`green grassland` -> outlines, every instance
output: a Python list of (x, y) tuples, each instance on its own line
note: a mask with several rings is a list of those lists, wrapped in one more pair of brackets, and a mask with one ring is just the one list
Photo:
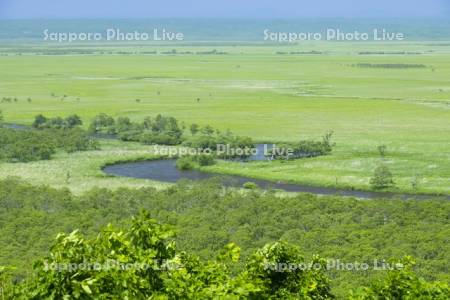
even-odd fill
[[(258, 141), (274, 142), (318, 138), (328, 130), (333, 130), (336, 147), (331, 156), (287, 162), (255, 162), (244, 166), (238, 163), (222, 162), (205, 170), (209, 171), (318, 185), (370, 189), (369, 180), (379, 160), (377, 146), (384, 144), (387, 148), (386, 162), (392, 170), (398, 191), (450, 194), (450, 47), (449, 43), (415, 42), (391, 45), (371, 43), (323, 43), (292, 46), (182, 46), (143, 46), (133, 47), (138, 54), (124, 55), (117, 53), (132, 49), (121, 46), (91, 45), (99, 53), (91, 55), (70, 54), (66, 55), (35, 55), (48, 49), (39, 44), (26, 48), (13, 45), (1, 45), (0, 54), (0, 100), (4, 97), (17, 98), (17, 101), (0, 103), (5, 119), (10, 123), (30, 124), (36, 114), (43, 113), (48, 116), (79, 114), (87, 122), (100, 112), (137, 119), (160, 113), (173, 116), (186, 123), (209, 124), (222, 130), (229, 129), (238, 134), (250, 136)], [(92, 184), (82, 179), (91, 172), (100, 172), (101, 163), (92, 157), (98, 155), (92, 152), (58, 156), (54, 161), (27, 164), (0, 164), (0, 177), (15, 175), (26, 178), (33, 182), (60, 185), (61, 173), (69, 167), (74, 168), (71, 189), (84, 190), (83, 186)], [(125, 143), (108, 142), (105, 149), (96, 153), (103, 159), (115, 160), (114, 151), (126, 151), (127, 147), (136, 147), (133, 151), (144, 151), (137, 145), (129, 146)], [(360, 64), (422, 64), (425, 68), (366, 68), (356, 67)], [(122, 179), (104, 180), (106, 186), (112, 184), (135, 185), (146, 184), (144, 180)], [(169, 51), (173, 49), (194, 54), (163, 55), (159, 54), (143, 55), (138, 51)], [(407, 51), (415, 54), (359, 55), (365, 51)], [(228, 53), (223, 55), (199, 55), (194, 53), (214, 49)], [(321, 55), (291, 54), (289, 52), (319, 50)], [(412, 190), (411, 181), (415, 175), (421, 178), (417, 190)], [(48, 170), (48, 176), (35, 177), (42, 168)], [(128, 157), (135, 160), (136, 152)]]
[[(6, 163), (2, 164), (0, 178), (5, 179), (9, 177), (16, 177), (26, 181), (34, 185), (48, 185), (59, 188), (67, 188), (77, 194), (96, 188), (107, 188), (113, 190), (125, 186), (136, 188), (144, 187), (149, 185), (149, 181), (122, 177), (109, 176), (102, 172), (102, 167), (106, 165), (120, 160), (127, 161), (147, 159), (154, 159), (158, 157), (154, 153), (154, 147), (150, 146), (145, 146), (134, 143), (126, 143), (113, 140), (103, 140), (100, 142), (102, 150), (81, 152), (70, 154), (61, 151), (56, 154), (52, 160), (46, 161), (38, 161), (26, 163)], [(159, 182), (150, 182), (151, 185), (157, 188), (163, 188), (169, 185)]]

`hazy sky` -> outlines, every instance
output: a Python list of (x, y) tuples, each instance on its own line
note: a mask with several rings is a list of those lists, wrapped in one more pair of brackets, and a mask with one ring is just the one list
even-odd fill
[(138, 18), (153, 17), (248, 17), (256, 18), (280, 17), (445, 17), (450, 18), (450, 0), (301, 0), (223, 0), (219, 1), (209, 0), (166, 0), (162, 1), (142, 0), (0, 0), (0, 18), (72, 18), (95, 17), (111, 18), (120, 17), (134, 17)]

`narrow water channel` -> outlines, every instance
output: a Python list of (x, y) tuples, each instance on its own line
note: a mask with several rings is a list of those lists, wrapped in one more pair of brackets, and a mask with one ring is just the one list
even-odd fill
[(321, 195), (334, 195), (349, 196), (368, 199), (383, 198), (408, 199), (434, 199), (439, 198), (446, 199), (450, 199), (450, 197), (442, 197), (423, 195), (401, 194), (373, 192), (369, 192), (352, 190), (342, 190), (334, 188), (309, 186), (305, 185), (275, 182), (247, 177), (230, 175), (224, 175), (204, 172), (197, 170), (180, 170), (176, 168), (176, 160), (172, 159), (158, 160), (123, 163), (107, 166), (103, 169), (104, 172), (111, 175), (153, 180), (162, 182), (175, 183), (182, 179), (186, 179), (196, 181), (220, 177), (224, 186), (231, 187), (240, 187), (247, 182), (252, 182), (258, 185), (262, 189), (280, 189), (289, 192), (303, 192)]

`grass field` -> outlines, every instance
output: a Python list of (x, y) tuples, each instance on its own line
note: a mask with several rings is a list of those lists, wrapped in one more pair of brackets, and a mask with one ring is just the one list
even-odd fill
[(53, 159), (49, 161), (39, 161), (28, 163), (5, 163), (1, 165), (1, 171), (0, 178), (5, 179), (8, 177), (18, 177), (34, 185), (48, 185), (59, 188), (67, 188), (77, 194), (81, 193), (94, 188), (106, 188), (114, 190), (124, 186), (137, 188), (150, 185), (160, 188), (162, 188), (168, 184), (128, 178), (108, 176), (101, 171), (102, 167), (110, 163), (120, 160), (127, 161), (145, 159), (153, 159), (157, 157), (154, 153), (153, 147), (140, 145), (133, 143), (127, 143), (111, 140), (101, 140), (101, 150), (95, 151), (80, 152), (72, 154), (68, 154), (64, 152), (57, 153)]
[[(86, 55), (35, 55), (34, 52), (47, 51), (41, 46), (23, 48), (12, 45), (1, 45), (0, 52), (8, 55), (0, 56), (0, 98), (17, 98), (17, 101), (0, 103), (6, 122), (30, 124), (37, 113), (54, 116), (77, 113), (88, 123), (89, 119), (101, 112), (138, 119), (160, 113), (175, 116), (186, 123), (210, 124), (223, 130), (229, 129), (241, 135), (248, 135), (258, 141), (274, 142), (318, 138), (328, 130), (333, 130), (336, 148), (331, 156), (285, 163), (277, 162), (258, 162), (243, 166), (237, 163), (223, 162), (207, 170), (219, 172), (310, 184), (362, 189), (370, 189), (369, 180), (379, 159), (376, 147), (383, 144), (388, 148), (386, 161), (393, 172), (398, 191), (450, 194), (450, 44), (415, 42), (393, 45), (375, 44), (323, 43), (292, 47), (256, 46), (215, 47), (211, 46), (138, 47), (139, 51), (168, 51), (175, 47), (178, 52), (210, 51), (215, 48), (228, 54), (215, 55), (178, 54), (174, 55), (121, 55), (116, 52), (128, 50), (122, 47), (94, 46), (104, 54)], [(77, 169), (72, 173), (81, 176), (71, 185), (75, 190), (89, 183), (83, 183), (83, 178), (96, 162), (91, 153), (79, 153), (52, 161), (29, 164), (39, 170), (40, 166), (63, 170), (69, 165)], [(16, 175), (38, 182), (33, 176), (33, 171), (19, 165), (0, 164), (0, 177)], [(360, 68), (359, 64), (422, 64), (424, 68)], [(406, 51), (414, 54), (359, 55), (365, 51)], [(114, 179), (111, 183), (138, 185), (143, 181), (128, 179)], [(126, 144), (111, 142), (106, 149), (120, 152)], [(292, 54), (276, 53), (318, 50), (322, 55)], [(421, 178), (417, 190), (412, 190), (411, 183), (414, 177)], [(54, 184), (43, 177), (41, 183)]]

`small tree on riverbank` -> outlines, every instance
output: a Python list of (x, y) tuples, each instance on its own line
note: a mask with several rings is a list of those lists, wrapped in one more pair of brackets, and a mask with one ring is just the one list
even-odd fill
[(378, 146), (377, 148), (381, 158), (384, 158), (386, 156), (387, 146), (383, 144), (383, 145)]
[(379, 166), (375, 169), (373, 177), (370, 180), (370, 185), (371, 185), (373, 189), (379, 190), (389, 188), (395, 186), (395, 184), (393, 180), (393, 176), (389, 169), (386, 165), (381, 163), (381, 164), (377, 165)]
[(196, 135), (199, 131), (200, 129), (199, 125), (194, 123), (195, 124), (191, 124), (190, 127), (190, 131), (192, 135)]

